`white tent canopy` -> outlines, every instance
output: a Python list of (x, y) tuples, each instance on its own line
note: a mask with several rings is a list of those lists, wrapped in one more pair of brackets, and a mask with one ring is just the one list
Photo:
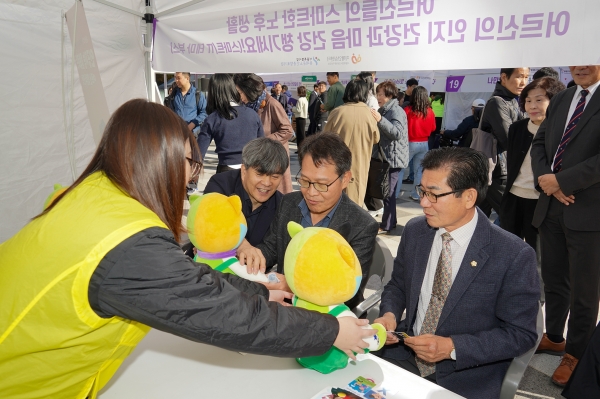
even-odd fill
[[(566, 3), (560, 0), (530, 1), (513, 0), (455, 1), (413, 0), (374, 2), (323, 0), (288, 1), (276, 0), (207, 0), (203, 1), (157, 0), (150, 8), (157, 17), (154, 69), (163, 71), (186, 70), (201, 73), (251, 71), (276, 73), (375, 70), (395, 70), (424, 71), (528, 65), (600, 64), (600, 49), (595, 42), (600, 35), (600, 25), (595, 22), (600, 10), (598, 0), (582, 0)], [(0, 99), (0, 167), (3, 172), (0, 181), (0, 242), (9, 238), (38, 213), (55, 183), (69, 185), (91, 159), (95, 146), (79, 74), (72, 66), (71, 41), (62, 15), (74, 5), (74, 0), (37, 1), (33, 0), (5, 0), (0, 5), (0, 12), (5, 40), (0, 43), (0, 70), (4, 78), (5, 93)], [(131, 98), (147, 97), (145, 50), (142, 39), (147, 24), (139, 17), (94, 0), (83, 0), (83, 4), (109, 112)], [(265, 33), (254, 27), (256, 15), (261, 13), (272, 20), (276, 11), (281, 19), (285, 10), (295, 10), (300, 20), (300, 8), (317, 9), (309, 37), (321, 31), (327, 43), (342, 30), (351, 29), (351, 37), (343, 39), (353, 48), (310, 51), (312, 56), (322, 61), (317, 65), (291, 65), (276, 51), (251, 54), (198, 53), (200, 43), (207, 49), (218, 49), (215, 40), (225, 37), (229, 42), (245, 40), (249, 34), (256, 41)], [(372, 17), (362, 5), (367, 3), (393, 5), (397, 21), (382, 21), (382, 10), (376, 11), (376, 24), (363, 21)], [(511, 36), (515, 24), (519, 26), (516, 40), (474, 40), (479, 17), (481, 26), (489, 31), (486, 36), (497, 36), (498, 25), (502, 25), (505, 35)], [(145, 0), (102, 0), (142, 14), (147, 13)], [(340, 25), (319, 23), (319, 6), (331, 10), (332, 5), (341, 18)], [(403, 43), (396, 47), (364, 45), (370, 40), (382, 40), (394, 30)], [(231, 20), (247, 16), (253, 24), (246, 33), (230, 34)], [(464, 29), (459, 20), (465, 20), (464, 43), (448, 43), (452, 35), (443, 30), (449, 27), (451, 18), (453, 28)], [(171, 53), (171, 48), (179, 48), (179, 43), (196, 44), (194, 54)], [(435, 22), (444, 19), (447, 24), (439, 27), (446, 41), (431, 36), (428, 29), (430, 21), (434, 33), (438, 27)], [(295, 43), (305, 32), (296, 27), (284, 32)], [(403, 45), (413, 31), (420, 34), (420, 45)], [(285, 57), (294, 58), (309, 58), (297, 47)], [(173, 13), (163, 14), (174, 7), (191, 4)], [(520, 38), (527, 33), (543, 36), (538, 38)], [(347, 16), (361, 21), (345, 23)], [(509, 23), (514, 14), (516, 23)]]

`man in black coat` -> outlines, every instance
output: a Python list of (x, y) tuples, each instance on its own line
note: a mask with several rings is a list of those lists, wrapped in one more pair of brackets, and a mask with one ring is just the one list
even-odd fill
[(213, 175), (208, 182), (204, 190), (204, 194), (215, 192), (228, 196), (238, 195), (242, 203), (242, 211), (246, 220), (248, 229), (245, 239), (253, 246), (258, 245), (262, 240), (275, 216), (277, 208), (283, 196), (277, 189), (289, 164), (287, 152), (281, 143), (269, 138), (263, 137), (251, 141), (243, 147), (241, 168)]
[(310, 94), (309, 98), (308, 113), (310, 121), (308, 130), (307, 135), (308, 136), (316, 132), (316, 127), (315, 108), (317, 108), (320, 103), (318, 102), (319, 92), (319, 83), (314, 83), (313, 90)]
[[(362, 292), (366, 283), (373, 256), (378, 228), (378, 223), (363, 209), (350, 200), (343, 191), (349, 185), (351, 178), (350, 168), (352, 156), (350, 150), (336, 133), (322, 133), (305, 139), (299, 151), (298, 157), (301, 164), (298, 180), (301, 190), (284, 195), (274, 220), (262, 243), (255, 248), (244, 243), (237, 249), (240, 263), (248, 265), (249, 272), (256, 272), (277, 265), (277, 273), (285, 274), (284, 256), (288, 245), (291, 240), (287, 230), (288, 222), (293, 221), (305, 227), (328, 227), (340, 233), (348, 242), (355, 252), (361, 265), (363, 277), (360, 287), (356, 295), (345, 304), (351, 308), (355, 307), (362, 299)], [(283, 276), (279, 276), (284, 280), (280, 285), (268, 287), (289, 290)]]
[[(551, 379), (558, 385), (566, 385), (574, 368), (583, 353), (596, 325), (600, 296), (600, 213), (597, 208), (600, 201), (600, 95), (597, 91), (600, 81), (600, 66), (570, 66), (571, 72), (577, 86), (563, 91), (552, 98), (545, 119), (533, 141), (531, 155), (536, 189), (541, 192), (535, 211), (532, 224), (539, 229), (542, 253), (542, 276), (545, 287), (546, 309), (546, 332), (537, 350), (556, 354), (566, 353)], [(565, 343), (563, 334), (569, 313), (568, 331)]]

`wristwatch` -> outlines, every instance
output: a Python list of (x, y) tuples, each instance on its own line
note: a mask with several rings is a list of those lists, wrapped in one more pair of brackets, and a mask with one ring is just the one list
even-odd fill
[(451, 351), (450, 353), (450, 357), (451, 359), (456, 361), (456, 352), (454, 346), (453, 346)]

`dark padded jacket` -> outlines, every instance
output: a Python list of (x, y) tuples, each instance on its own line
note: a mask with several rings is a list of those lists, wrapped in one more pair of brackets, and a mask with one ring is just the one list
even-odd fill
[(91, 278), (88, 293), (90, 305), (100, 317), (118, 316), (138, 321), (151, 327), (195, 341), (210, 344), (226, 349), (251, 353), (284, 357), (303, 357), (323, 354), (331, 347), (338, 333), (339, 325), (334, 317), (294, 307), (286, 307), (268, 300), (269, 291), (263, 285), (245, 280), (229, 274), (222, 274), (202, 264), (195, 263), (181, 251), (171, 232), (163, 228), (154, 227), (133, 235), (111, 250), (100, 263)]

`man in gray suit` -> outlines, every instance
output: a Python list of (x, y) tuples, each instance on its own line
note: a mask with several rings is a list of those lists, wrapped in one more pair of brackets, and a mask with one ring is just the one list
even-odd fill
[[(535, 211), (532, 223), (539, 231), (541, 246), (541, 265), (546, 303), (546, 332), (538, 348), (539, 352), (565, 356), (551, 378), (554, 383), (563, 387), (567, 382), (578, 360), (583, 353), (594, 331), (599, 310), (600, 268), (600, 96), (597, 89), (600, 84), (600, 66), (570, 66), (571, 73), (576, 85), (554, 96), (549, 105), (545, 118), (533, 141), (531, 151), (532, 167), (537, 188), (541, 193)], [(563, 337), (567, 316), (570, 312), (566, 343)]]
[[(531, 349), (537, 340), (536, 322), (538, 312), (539, 284), (535, 251), (522, 240), (492, 224), (476, 206), (484, 198), (488, 184), (488, 161), (482, 154), (469, 148), (454, 147), (432, 150), (424, 157), (422, 182), (417, 191), (425, 216), (412, 219), (405, 227), (395, 261), (391, 281), (385, 286), (381, 303), (381, 317), (375, 321), (384, 325), (389, 332), (386, 345), (379, 355), (389, 361), (465, 397), (475, 399), (498, 397), (503, 379), (512, 359)], [(410, 337), (400, 341), (394, 332), (406, 332)], [(401, 319), (405, 310), (407, 318)]]
[[(247, 263), (249, 272), (256, 272), (277, 265), (277, 273), (285, 274), (284, 254), (291, 239), (287, 231), (288, 221), (294, 221), (305, 227), (328, 227), (340, 233), (353, 248), (361, 264), (363, 277), (360, 288), (355, 296), (346, 303), (352, 309), (362, 300), (362, 292), (367, 281), (367, 277), (372, 261), (378, 227), (378, 223), (363, 209), (350, 200), (343, 191), (352, 182), (350, 169), (352, 157), (350, 150), (336, 133), (321, 133), (306, 138), (299, 150), (298, 156), (301, 166), (297, 179), (300, 186), (300, 192), (289, 193), (282, 198), (275, 218), (261, 244), (254, 248), (245, 243), (238, 248), (238, 256), (242, 265)], [(282, 281), (276, 288), (290, 291), (286, 283)]]

